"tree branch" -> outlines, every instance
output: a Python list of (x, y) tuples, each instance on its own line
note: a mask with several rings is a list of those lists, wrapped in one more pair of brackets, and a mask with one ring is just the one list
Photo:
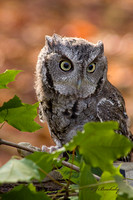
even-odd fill
[(1, 139), (0, 140), (0, 145), (5, 145), (13, 147), (27, 151), (33, 153), (36, 151), (32, 149), (31, 148), (20, 145), (15, 143), (11, 142)]
[[(67, 167), (72, 169), (78, 172), (80, 172), (80, 168), (75, 165), (72, 164), (66, 161), (62, 161), (62, 164)], [(97, 175), (93, 174), (93, 176), (97, 179), (95, 180), (100, 180), (100, 177)]]
[(72, 164), (66, 161), (62, 161), (62, 164), (67, 167), (72, 169), (78, 172), (80, 172), (80, 168), (75, 165)]
[[(23, 150), (33, 153), (37, 151), (37, 149), (36, 151), (34, 146), (33, 149), (22, 145), (11, 142), (1, 139), (0, 140), (0, 145), (5, 145), (17, 148)], [(62, 165), (63, 165), (78, 172), (80, 172), (80, 168), (75, 165), (72, 164), (66, 161), (62, 161)], [(95, 180), (100, 180), (100, 177), (94, 174), (92, 175), (97, 179)]]

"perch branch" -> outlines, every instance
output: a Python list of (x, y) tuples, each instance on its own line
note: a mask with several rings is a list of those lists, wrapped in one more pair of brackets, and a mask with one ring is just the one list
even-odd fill
[(1, 139), (0, 140), (0, 145), (5, 145), (13, 147), (20, 149), (25, 150), (29, 152), (34, 153), (35, 151), (34, 150), (24, 146), (11, 142)]
[[(34, 153), (36, 150), (31, 149), (31, 148), (20, 145), (15, 143), (11, 142), (1, 139), (0, 140), (0, 145), (5, 145), (13, 147), (24, 150), (29, 152)], [(65, 166), (78, 172), (80, 172), (80, 168), (75, 165), (72, 164), (66, 161), (62, 161), (62, 164)], [(97, 179), (95, 180), (100, 180), (100, 177), (94, 174), (92, 175)]]

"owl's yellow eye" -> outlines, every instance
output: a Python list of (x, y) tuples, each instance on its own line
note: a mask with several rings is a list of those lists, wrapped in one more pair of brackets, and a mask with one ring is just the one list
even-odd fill
[(60, 62), (60, 66), (61, 70), (66, 71), (66, 72), (71, 70), (72, 68), (72, 64), (67, 60), (63, 60)]
[(94, 72), (96, 68), (96, 64), (95, 63), (91, 63), (91, 64), (87, 66), (87, 72), (91, 73)]

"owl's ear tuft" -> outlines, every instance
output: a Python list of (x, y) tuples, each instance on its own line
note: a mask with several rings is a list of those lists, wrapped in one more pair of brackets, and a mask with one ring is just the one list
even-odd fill
[(96, 45), (96, 48), (97, 46), (100, 50), (100, 53), (103, 54), (104, 52), (104, 45), (102, 41), (98, 41)]
[(56, 45), (61, 43), (62, 37), (61, 36), (57, 34), (53, 34), (52, 39), (53, 37), (53, 43), (56, 47)]
[(47, 35), (45, 37), (45, 42), (47, 46), (51, 49), (52, 47), (52, 37)]
[(61, 36), (57, 34), (53, 34), (53, 39), (56, 41), (61, 39)]
[(45, 40), (46, 46), (47, 46), (51, 49), (52, 49), (58, 44), (61, 42), (61, 38), (62, 38), (60, 35), (54, 34), (51, 36), (47, 36), (49, 35), (45, 36)]

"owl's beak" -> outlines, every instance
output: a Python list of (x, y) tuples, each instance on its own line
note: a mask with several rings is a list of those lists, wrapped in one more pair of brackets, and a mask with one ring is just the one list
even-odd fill
[(80, 78), (77, 82), (77, 89), (79, 90), (81, 86), (82, 80)]

